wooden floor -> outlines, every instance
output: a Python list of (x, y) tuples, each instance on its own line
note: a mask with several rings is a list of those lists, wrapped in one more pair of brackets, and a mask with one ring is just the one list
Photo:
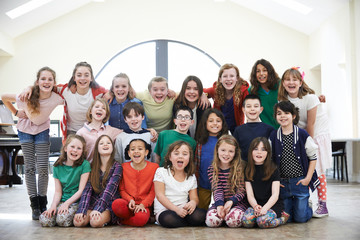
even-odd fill
[[(21, 239), (27, 240), (32, 239), (62, 239), (71, 239), (75, 240), (80, 239), (153, 239), (163, 240), (180, 239), (209, 239), (213, 240), (222, 239), (295, 239), (340, 239), (344, 240), (355, 239), (360, 240), (360, 184), (346, 183), (329, 179), (328, 190), (328, 205), (330, 216), (320, 219), (311, 219), (308, 223), (300, 224), (292, 223), (273, 229), (232, 229), (225, 227), (213, 229), (205, 227), (200, 227), (196, 228), (192, 227), (173, 229), (166, 229), (156, 225), (147, 225), (141, 228), (136, 228), (124, 226), (108, 226), (102, 229), (80, 228), (62, 228), (58, 227), (50, 228), (42, 228), (38, 221), (31, 220), (30, 207), (25, 185), (14, 185), (11, 189), (7, 186), (0, 186), (0, 240)], [(51, 180), (49, 184), (49, 197), (51, 202), (53, 191), (53, 181)], [(311, 195), (315, 206), (316, 200), (315, 195)]]

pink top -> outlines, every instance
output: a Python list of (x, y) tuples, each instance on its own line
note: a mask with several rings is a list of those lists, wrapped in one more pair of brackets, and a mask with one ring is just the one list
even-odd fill
[(18, 118), (17, 129), (20, 131), (29, 134), (35, 135), (50, 128), (50, 119), (49, 117), (52, 111), (59, 105), (64, 105), (64, 100), (57, 94), (53, 92), (49, 98), (39, 100), (40, 106), (40, 114), (30, 114), (29, 110), (27, 106), (27, 102), (24, 102), (19, 99), (18, 94), (16, 97), (16, 101), (18, 109), (23, 109), (28, 117), (28, 118)]
[(115, 128), (109, 125), (106, 125), (102, 124), (102, 125), (98, 131), (90, 126), (89, 125), (88, 123), (84, 123), (84, 126), (80, 129), (78, 130), (76, 134), (81, 136), (85, 138), (86, 143), (87, 159), (90, 163), (93, 159), (93, 157), (95, 145), (96, 140), (102, 135), (108, 135), (114, 142), (117, 136), (117, 135), (121, 133), (122, 131), (121, 129)]

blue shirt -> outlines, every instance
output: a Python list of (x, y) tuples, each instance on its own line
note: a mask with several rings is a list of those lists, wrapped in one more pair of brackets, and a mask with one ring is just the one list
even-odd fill
[(209, 136), (208, 141), (204, 144), (202, 146), (201, 152), (201, 156), (199, 172), (199, 186), (205, 189), (207, 189), (211, 190), (211, 184), (209, 179), (207, 169), (208, 171), (208, 167), (212, 164), (214, 155), (214, 149), (218, 138), (214, 136)]
[[(129, 130), (129, 127), (125, 121), (122, 112), (124, 107), (126, 103), (130, 102), (134, 102), (138, 103), (143, 106), (142, 102), (139, 99), (135, 98), (131, 99), (131, 100), (127, 98), (123, 103), (118, 103), (115, 98), (109, 103), (110, 113), (109, 124), (110, 126), (125, 130)], [(146, 120), (146, 115), (145, 113), (144, 119), (141, 126), (144, 129), (148, 128), (147, 127)]]
[(225, 118), (228, 128), (233, 135), (233, 133), (236, 127), (236, 124), (234, 112), (234, 108), (233, 97), (231, 99), (227, 100), (223, 106), (221, 106), (221, 110), (225, 117)]

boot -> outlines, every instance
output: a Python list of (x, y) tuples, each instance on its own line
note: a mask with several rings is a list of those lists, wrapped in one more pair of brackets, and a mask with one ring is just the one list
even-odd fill
[(318, 206), (317, 210), (313, 213), (313, 217), (318, 218), (319, 218), (323, 217), (328, 216), (328, 210), (326, 204), (326, 202), (324, 201), (319, 200), (318, 205)]
[(40, 196), (39, 194), (38, 199), (39, 197), (39, 202), (40, 212), (42, 213), (47, 210), (47, 205), (48, 201), (47, 200), (47, 196)]
[(37, 196), (33, 197), (30, 197), (30, 199), (31, 205), (30, 205), (32, 209), (32, 219), (35, 220), (39, 220), (39, 217), (41, 213), (40, 210), (39, 201), (39, 197)]

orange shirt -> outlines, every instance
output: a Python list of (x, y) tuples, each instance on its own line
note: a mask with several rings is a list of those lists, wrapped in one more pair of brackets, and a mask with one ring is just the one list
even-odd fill
[(122, 164), (123, 170), (123, 176), (119, 188), (121, 197), (127, 201), (134, 200), (136, 204), (143, 204), (147, 208), (151, 206), (153, 202), (155, 197), (155, 193), (153, 181), (154, 176), (156, 171), (159, 166), (158, 164), (147, 161), (146, 167), (141, 170), (136, 170), (131, 166), (131, 162), (127, 162)]

